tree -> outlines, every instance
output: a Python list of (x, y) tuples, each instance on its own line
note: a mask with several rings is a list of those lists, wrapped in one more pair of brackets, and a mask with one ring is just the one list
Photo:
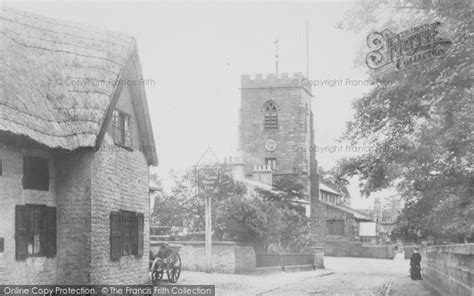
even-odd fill
[(344, 199), (346, 200), (351, 198), (350, 193), (346, 186), (349, 185), (349, 181), (343, 176), (344, 172), (340, 171), (340, 167), (336, 166), (336, 167), (329, 171), (325, 170), (321, 167), (318, 168), (319, 175), (320, 177), (320, 181), (329, 186), (337, 190), (342, 193)]
[(155, 218), (161, 226), (169, 226), (195, 232), (204, 231), (204, 200), (206, 194), (211, 194), (212, 202), (213, 240), (232, 240), (254, 244), (257, 251), (300, 251), (308, 248), (314, 240), (309, 235), (309, 222), (302, 206), (294, 202), (295, 197), (302, 199), (304, 195), (303, 186), (293, 180), (282, 178), (271, 192), (260, 190), (248, 191), (245, 185), (233, 179), (228, 167), (223, 165), (219, 167), (220, 174), (219, 181), (216, 185), (215, 190), (206, 192), (198, 189), (203, 183), (209, 171), (204, 170), (197, 174), (195, 170), (191, 169), (181, 174), (173, 173), (174, 183), (171, 194), (162, 194), (157, 198), (155, 209)]
[(277, 207), (275, 203), (269, 201), (265, 201), (258, 196), (253, 196), (249, 198), (239, 199), (230, 199), (220, 205), (217, 211), (217, 223), (223, 238), (248, 243), (254, 244), (257, 251), (267, 251), (271, 245), (277, 245), (279, 242), (280, 230), (283, 226), (283, 216), (280, 208)]
[[(355, 118), (347, 126), (345, 137), (353, 143), (369, 143), (374, 149), (365, 155), (340, 161), (339, 167), (345, 176), (358, 175), (363, 182), (361, 191), (366, 194), (394, 185), (402, 192), (407, 201), (395, 233), (406, 239), (425, 238), (430, 235), (440, 238), (452, 239), (459, 236), (468, 236), (474, 221), (474, 207), (473, 203), (474, 189), (473, 151), (474, 141), (474, 74), (474, 45), (472, 34), (474, 27), (472, 2), (466, 1), (440, 2), (436, 4), (431, 1), (398, 1), (396, 6), (393, 1), (363, 1), (347, 14), (346, 19), (340, 24), (341, 28), (351, 29), (368, 34), (369, 30), (396, 29), (401, 30), (437, 21), (442, 23), (444, 35), (453, 42), (444, 58), (423, 63), (402, 72), (387, 66), (369, 73), (374, 87), (370, 92), (354, 102)], [(359, 66), (362, 62), (365, 53), (355, 61)]]
[(306, 216), (305, 208), (299, 203), (294, 201), (305, 199), (305, 186), (293, 178), (289, 177), (281, 177), (275, 182), (273, 191), (257, 190), (267, 204), (277, 207), (280, 216), (281, 224), (278, 230), (277, 250), (288, 252), (291, 251), (296, 252), (301, 251), (309, 245), (300, 242), (303, 240), (308, 241), (309, 239), (308, 235), (310, 231), (309, 226), (309, 220)]

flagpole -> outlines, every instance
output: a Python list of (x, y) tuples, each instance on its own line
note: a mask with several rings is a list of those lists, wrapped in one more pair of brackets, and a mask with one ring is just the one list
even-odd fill
[(306, 78), (309, 79), (309, 33), (308, 20), (306, 20)]

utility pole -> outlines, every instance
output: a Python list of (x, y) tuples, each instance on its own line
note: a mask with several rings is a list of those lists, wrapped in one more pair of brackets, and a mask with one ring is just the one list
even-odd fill
[(212, 220), (211, 201), (211, 197), (210, 195), (206, 195), (206, 201), (205, 218), (206, 222), (205, 233), (205, 242), (206, 264), (206, 272), (211, 274), (212, 270)]

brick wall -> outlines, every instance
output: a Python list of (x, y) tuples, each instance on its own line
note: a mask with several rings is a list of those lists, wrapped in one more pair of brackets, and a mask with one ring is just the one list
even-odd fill
[[(131, 121), (132, 141), (132, 151), (114, 145), (110, 126), (104, 138), (101, 149), (93, 155), (91, 172), (92, 171), (91, 211), (92, 215), (91, 258), (91, 284), (142, 284), (148, 282), (149, 238), (149, 226), (150, 212), (148, 174), (148, 166), (144, 154), (139, 150), (140, 142), (138, 126), (130, 92), (128, 86), (124, 88), (117, 104), (117, 108), (132, 115)], [(144, 213), (144, 255), (140, 257), (133, 255), (123, 256), (118, 260), (110, 261), (110, 244), (109, 240), (110, 232), (110, 212), (122, 210)]]
[[(212, 262), (213, 270), (217, 272), (228, 273), (245, 273), (255, 271), (256, 265), (255, 253), (253, 246), (249, 245), (232, 242), (213, 242), (212, 251), (213, 260)], [(166, 243), (180, 245), (180, 249), (179, 253), (182, 261), (182, 267), (184, 270), (205, 271), (205, 243), (200, 241), (187, 241), (183, 242), (168, 242)], [(159, 248), (159, 243), (152, 243), (151, 249), (153, 253), (157, 253)]]
[[(34, 204), (43, 204), (49, 206), (56, 206), (56, 194), (55, 190), (56, 182), (56, 170), (54, 166), (54, 159), (47, 151), (39, 149), (28, 149), (11, 146), (6, 143), (0, 143), (0, 158), (2, 161), (2, 176), (0, 176), (0, 205), (1, 209), (0, 222), (0, 237), (4, 238), (4, 252), (0, 254), (0, 284), (32, 284), (39, 283), (50, 284), (55, 283), (56, 277), (56, 258), (36, 257), (30, 257), (25, 260), (19, 261), (15, 259), (15, 205)], [(22, 185), (23, 169), (23, 155), (40, 156), (49, 158), (50, 172), (50, 178), (49, 191), (25, 190)]]
[(58, 284), (85, 284), (90, 282), (90, 256), (91, 228), (90, 224), (91, 220), (91, 203), (90, 199), (91, 191), (91, 163), (93, 156), (93, 151), (85, 151), (81, 153), (72, 153), (58, 157), (57, 166), (58, 166), (57, 209), (57, 249), (58, 269), (59, 271), (57, 280)]
[[(148, 278), (149, 229), (148, 169), (143, 153), (136, 151), (131, 152), (126, 150), (113, 152), (107, 151), (107, 143), (94, 155), (92, 169), (92, 210), (91, 267), (91, 282), (95, 284), (138, 284), (145, 283)], [(109, 240), (110, 230), (109, 213), (119, 210), (126, 210), (145, 214), (145, 221), (144, 254), (141, 258), (133, 255), (123, 256), (118, 260), (110, 261), (110, 244)], [(110, 146), (113, 150), (117, 147)], [(105, 142), (109, 142), (108, 138)]]
[(437, 289), (444, 295), (449, 295), (470, 296), (474, 295), (474, 244), (463, 244), (459, 245), (433, 246), (422, 249), (421, 253), (422, 257), (422, 272), (424, 279)]

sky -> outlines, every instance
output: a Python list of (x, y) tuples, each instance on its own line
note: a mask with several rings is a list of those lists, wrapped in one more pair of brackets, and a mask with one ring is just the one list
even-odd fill
[[(207, 147), (211, 147), (219, 158), (233, 156), (237, 147), (237, 131), (240, 100), (240, 74), (275, 73), (275, 37), (279, 40), (279, 73), (306, 72), (307, 61), (314, 94), (312, 105), (318, 163), (325, 169), (330, 169), (344, 156), (352, 156), (370, 148), (348, 146), (337, 142), (353, 114), (352, 101), (371, 88), (367, 84), (367, 68), (354, 68), (354, 60), (357, 50), (365, 44), (365, 36), (358, 35), (335, 28), (354, 1), (275, 2), (93, 2), (19, 2), (3, 1), (6, 6), (59, 19), (82, 23), (134, 36), (137, 42), (144, 77), (149, 83), (145, 86), (159, 161), (157, 172), (165, 180), (170, 170), (183, 170), (195, 164)], [(366, 208), (372, 204), (373, 198), (361, 198), (357, 180), (353, 179), (348, 189), (353, 197), (352, 206), (356, 208)], [(306, 59), (306, 20), (309, 28), (309, 60)]]

